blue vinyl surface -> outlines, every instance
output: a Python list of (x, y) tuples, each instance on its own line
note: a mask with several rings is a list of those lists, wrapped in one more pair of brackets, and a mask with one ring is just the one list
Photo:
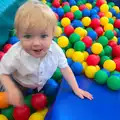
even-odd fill
[(83, 75), (81, 76), (77, 76), (76, 78), (79, 85), (79, 86), (85, 90), (86, 90), (93, 94), (94, 98), (95, 99), (91, 101), (87, 99), (82, 100), (75, 95), (74, 94), (71, 89), (68, 85), (65, 80), (63, 80), (58, 94), (55, 102), (52, 108), (48, 113), (45, 120), (120, 120), (120, 91), (113, 91), (107, 88), (107, 86), (104, 86), (96, 84), (93, 80), (87, 78)]

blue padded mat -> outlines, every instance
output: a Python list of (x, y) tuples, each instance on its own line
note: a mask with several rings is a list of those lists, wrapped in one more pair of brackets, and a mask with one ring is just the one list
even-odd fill
[(48, 113), (45, 119), (46, 120), (120, 120), (120, 91), (113, 91), (109, 89), (105, 86), (102, 86), (97, 84), (83, 75), (81, 76), (77, 76), (76, 78), (78, 83), (80, 87), (88, 91), (93, 94), (94, 98), (95, 99), (91, 101), (87, 99), (83, 100), (74, 95), (74, 94), (71, 89), (68, 85), (65, 80), (63, 80), (58, 94), (56, 99), (55, 103), (52, 108)]

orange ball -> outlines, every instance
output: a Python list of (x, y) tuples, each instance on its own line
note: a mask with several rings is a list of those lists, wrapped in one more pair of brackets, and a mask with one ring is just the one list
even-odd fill
[(6, 92), (0, 92), (0, 109), (7, 108), (9, 106), (7, 94)]

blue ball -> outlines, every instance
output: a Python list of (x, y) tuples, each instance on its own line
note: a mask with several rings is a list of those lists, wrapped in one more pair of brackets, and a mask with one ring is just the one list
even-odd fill
[(119, 38), (120, 36), (120, 29), (117, 35)]
[(89, 47), (89, 49), (88, 47), (86, 51), (90, 54), (92, 54), (91, 47)]
[(120, 37), (118, 37), (118, 44), (120, 44)]
[(54, 11), (56, 14), (57, 12), (57, 8), (56, 8), (52, 6), (51, 8), (53, 12)]
[(59, 16), (59, 17), (63, 17), (64, 13), (64, 12), (63, 8), (57, 8), (56, 11)]
[(44, 93), (48, 96), (55, 96), (58, 90), (59, 85), (58, 84), (54, 79), (49, 79), (45, 85), (43, 91), (44, 89)]
[(30, 95), (34, 93), (33, 89), (30, 88), (28, 89), (24, 92), (25, 97), (26, 96)]
[(88, 36), (92, 38), (93, 41), (97, 39), (97, 34), (94, 30), (90, 30), (89, 32), (88, 30)]
[(67, 58), (68, 65), (71, 66), (73, 62), (71, 58)]
[(71, 24), (74, 28), (79, 27), (83, 27), (83, 23), (79, 20), (73, 20)]
[(78, 62), (74, 62), (71, 66), (71, 68), (74, 74), (76, 75), (80, 75), (81, 71), (82, 73), (83, 68), (82, 64)]
[(95, 14), (91, 16), (91, 19), (97, 18), (100, 19), (99, 15)]
[(111, 8), (110, 11), (114, 17), (115, 16), (116, 16), (117, 13), (116, 13), (115, 9)]
[(101, 70), (107, 73), (108, 77), (110, 76), (110, 72), (107, 70), (103, 68)]
[(91, 16), (97, 14), (97, 13), (96, 9), (92, 9), (91, 8), (90, 13)]
[(86, 0), (90, 3), (93, 3), (95, 1), (93, 0)]
[(90, 15), (90, 10), (86, 9), (85, 8), (82, 12), (82, 14), (84, 17), (87, 16), (89, 17)]
[(116, 16), (117, 19), (120, 19), (120, 13), (117, 13)]
[(68, 1), (70, 5), (71, 6), (76, 5), (76, 1), (74, 0), (68, 0)]
[(97, 13), (100, 11), (100, 8), (96, 6), (92, 9), (94, 9), (98, 12)]
[(16, 42), (20, 42), (19, 41), (18, 37), (14, 36), (12, 38), (11, 36), (8, 42), (8, 43), (13, 44), (18, 43)]

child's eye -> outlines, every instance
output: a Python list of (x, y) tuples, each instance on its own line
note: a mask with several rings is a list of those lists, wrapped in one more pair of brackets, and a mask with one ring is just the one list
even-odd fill
[(45, 38), (49, 36), (47, 34), (43, 34), (39, 36), (42, 38)]
[(24, 37), (28, 39), (32, 37), (32, 35), (28, 34), (24, 35)]

